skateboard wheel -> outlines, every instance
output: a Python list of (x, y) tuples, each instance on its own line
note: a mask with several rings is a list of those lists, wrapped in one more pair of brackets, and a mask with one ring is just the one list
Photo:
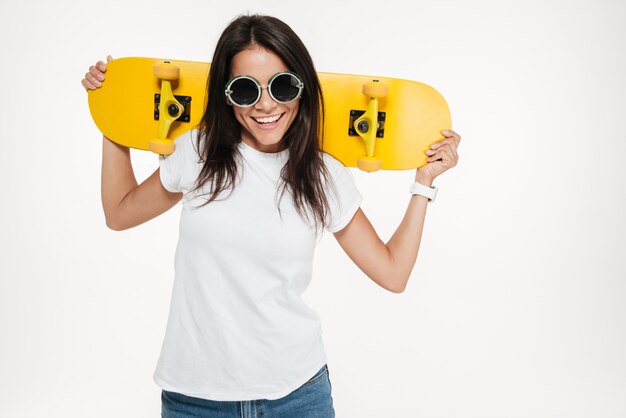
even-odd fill
[(164, 62), (159, 62), (154, 65), (153, 70), (155, 76), (160, 79), (169, 80), (175, 80), (179, 78), (180, 71), (179, 67), (173, 64)]
[(364, 156), (357, 159), (357, 167), (362, 170), (368, 172), (372, 172), (380, 170), (382, 167), (382, 160), (371, 157)]
[(362, 92), (367, 96), (375, 98), (382, 98), (387, 96), (388, 91), (388, 87), (386, 84), (378, 82), (369, 82), (364, 84), (362, 88)]
[(157, 154), (168, 155), (174, 153), (175, 145), (173, 140), (159, 138), (155, 139), (152, 139), (149, 144), (149, 150)]

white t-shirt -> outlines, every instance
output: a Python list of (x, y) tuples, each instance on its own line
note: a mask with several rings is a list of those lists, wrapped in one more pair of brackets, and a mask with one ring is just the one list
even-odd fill
[[(263, 153), (241, 142), (239, 146), (243, 159), (238, 174), (244, 176), (229, 196), (230, 190), (221, 195), (223, 199), (198, 208), (207, 199), (190, 192), (202, 167), (196, 149), (196, 131), (191, 131), (175, 140), (176, 150), (172, 155), (160, 158), (160, 177), (165, 188), (172, 192), (183, 191), (179, 239), (175, 259), (175, 277), (167, 326), (160, 357), (154, 375), (154, 381), (162, 389), (209, 400), (232, 401), (281, 398), (301, 386), (326, 363), (319, 315), (302, 300), (301, 295), (311, 281), (313, 254), (317, 239), (314, 229), (301, 220), (287, 191), (280, 202), (282, 220), (275, 204), (280, 171), (288, 159), (288, 150), (275, 153)], [(361, 204), (362, 198), (348, 169), (328, 154), (324, 154), (324, 160), (335, 183), (337, 192), (327, 194), (331, 204), (331, 221), (327, 231), (337, 232), (347, 225)]]

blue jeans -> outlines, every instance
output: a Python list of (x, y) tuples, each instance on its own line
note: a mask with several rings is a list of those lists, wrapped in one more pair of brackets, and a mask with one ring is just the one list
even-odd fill
[(300, 387), (284, 397), (276, 400), (269, 400), (265, 399), (246, 401), (216, 401), (201, 399), (163, 390), (161, 395), (162, 405), (162, 418), (299, 418), (334, 418), (335, 414), (332, 401), (330, 380), (327, 365), (325, 365), (308, 381)]

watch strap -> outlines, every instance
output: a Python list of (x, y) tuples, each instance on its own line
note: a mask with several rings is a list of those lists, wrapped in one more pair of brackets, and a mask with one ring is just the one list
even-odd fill
[(422, 184), (418, 182), (414, 182), (410, 189), (410, 193), (414, 195), (420, 195), (428, 198), (431, 203), (435, 200), (438, 190), (436, 187), (429, 187)]

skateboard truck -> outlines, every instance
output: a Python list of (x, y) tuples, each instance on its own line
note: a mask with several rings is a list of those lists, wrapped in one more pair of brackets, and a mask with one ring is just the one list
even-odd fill
[[(362, 116), (366, 112), (362, 110), (350, 110), (350, 116), (348, 134), (350, 136), (358, 136), (357, 130), (354, 127), (354, 122)], [(386, 112), (378, 112), (378, 128), (376, 134), (376, 138), (383, 138), (384, 136), (385, 126)], [(362, 130), (359, 126), (359, 130), (362, 131)], [(369, 123), (368, 126), (369, 129)]]
[[(180, 103), (181, 103), (184, 109), (182, 113), (176, 120), (176, 122), (190, 122), (190, 116), (192, 96), (174, 95), (175, 99)], [(158, 121), (160, 118), (160, 112), (159, 108), (161, 96), (159, 93), (154, 93), (154, 120)]]
[[(363, 84), (362, 93), (369, 97), (369, 102), (367, 110), (357, 119), (353, 123), (353, 127), (356, 132), (365, 142), (366, 155), (361, 157), (357, 158), (357, 167), (362, 170), (368, 172), (376, 171), (382, 169), (382, 160), (374, 157), (375, 145), (376, 137), (380, 130), (380, 116), (378, 110), (379, 99), (387, 96), (388, 88), (386, 84), (381, 83), (377, 80)], [(385, 117), (383, 113), (383, 124)]]
[(157, 138), (150, 141), (149, 147), (152, 152), (159, 154), (168, 155), (174, 152), (175, 146), (173, 140), (167, 138), (171, 124), (180, 117), (185, 109), (183, 105), (176, 99), (172, 92), (171, 81), (179, 79), (180, 70), (178, 66), (171, 64), (168, 60), (154, 65), (153, 71), (155, 76), (161, 80), (161, 90), (158, 108), (159, 115), (158, 134)]

